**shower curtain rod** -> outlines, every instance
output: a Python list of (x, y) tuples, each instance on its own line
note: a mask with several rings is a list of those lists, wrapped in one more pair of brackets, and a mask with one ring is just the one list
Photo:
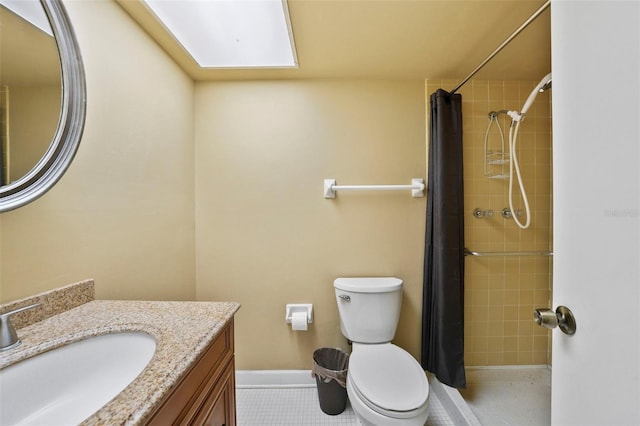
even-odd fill
[(548, 0), (518, 28), (479, 65), (463, 80), (449, 93), (453, 94), (456, 93), (458, 89), (459, 89), (469, 80), (481, 69), (509, 43), (518, 35), (532, 22), (543, 12), (550, 6), (551, 0)]

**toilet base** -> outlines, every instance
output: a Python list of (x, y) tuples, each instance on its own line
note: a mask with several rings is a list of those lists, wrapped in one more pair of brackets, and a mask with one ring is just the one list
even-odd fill
[(351, 387), (348, 379), (347, 381), (347, 392), (350, 404), (359, 422), (364, 426), (423, 426), (425, 425), (429, 415), (429, 411), (428, 407), (418, 416), (412, 418), (402, 419), (397, 419), (384, 416), (372, 410), (362, 401), (360, 399), (358, 395), (350, 389)]

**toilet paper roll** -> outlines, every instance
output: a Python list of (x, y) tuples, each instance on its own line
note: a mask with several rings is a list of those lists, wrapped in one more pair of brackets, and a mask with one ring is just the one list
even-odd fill
[(292, 319), (291, 322), (292, 330), (297, 331), (305, 331), (308, 329), (307, 314), (306, 312), (295, 312), (291, 314)]

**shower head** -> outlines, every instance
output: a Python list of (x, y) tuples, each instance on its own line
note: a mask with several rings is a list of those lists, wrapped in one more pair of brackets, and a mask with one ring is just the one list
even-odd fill
[(531, 93), (525, 103), (520, 113), (520, 116), (523, 116), (529, 109), (533, 103), (538, 93), (540, 93), (550, 88), (552, 80), (552, 75), (553, 74), (549, 73), (541, 80)]
[(552, 80), (553, 79), (549, 78), (548, 82), (542, 86), (542, 87), (539, 91), (540, 93), (545, 91), (551, 88), (552, 86)]

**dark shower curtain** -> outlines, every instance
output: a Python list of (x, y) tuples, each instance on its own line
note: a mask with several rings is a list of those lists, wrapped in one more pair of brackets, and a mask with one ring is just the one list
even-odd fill
[(461, 95), (449, 93), (440, 89), (431, 95), (431, 118), (428, 173), (428, 191), (424, 270), (422, 326), (422, 349), (421, 362), (424, 369), (433, 373), (442, 383), (459, 388), (467, 387), (464, 366), (464, 335), (463, 331), (464, 293), (464, 241), (463, 196), (462, 129)]

